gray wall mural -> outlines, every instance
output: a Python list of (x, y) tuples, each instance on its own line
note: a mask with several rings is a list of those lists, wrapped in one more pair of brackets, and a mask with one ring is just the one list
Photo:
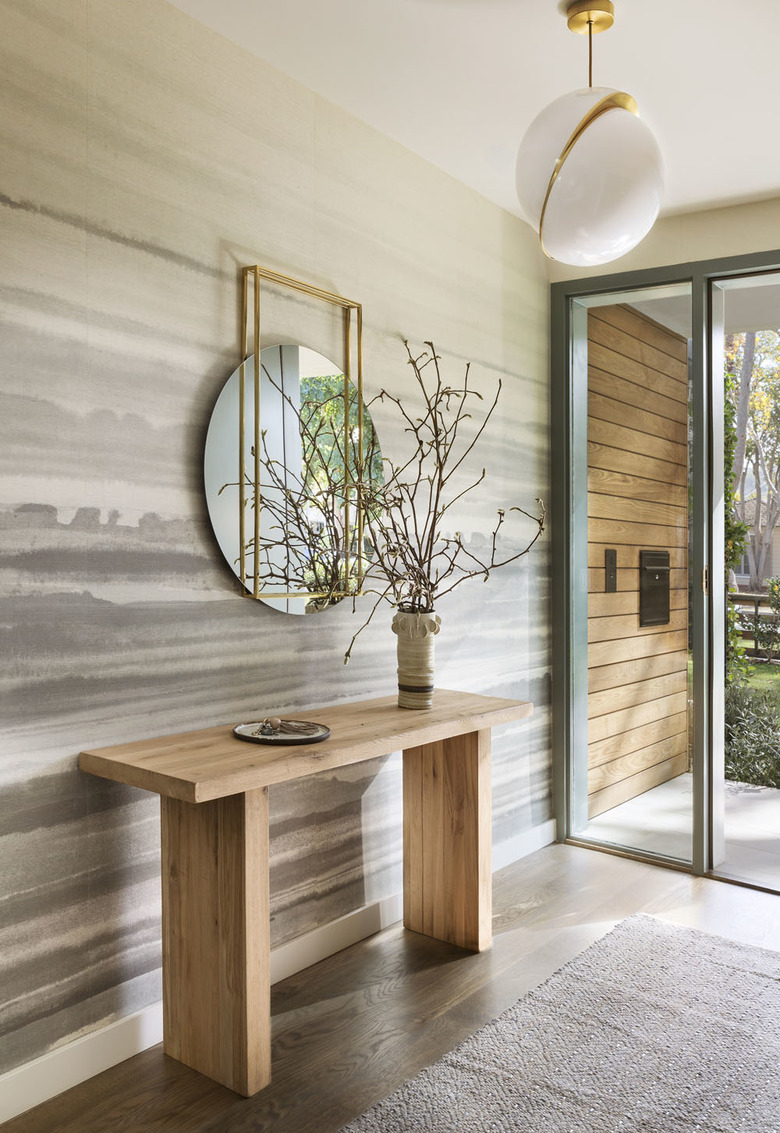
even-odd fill
[[(416, 157), (190, 20), (161, 0), (0, 0), (0, 148), (0, 601), (2, 732), (0, 755), (1, 1072), (159, 999), (158, 803), (155, 797), (82, 775), (75, 764), (80, 749), (393, 692), (396, 668), (389, 613), (374, 619), (346, 669), (341, 657), (359, 622), (346, 604), (309, 618), (292, 618), (242, 598), (208, 528), (202, 492), (202, 447), (211, 406), (237, 360), (239, 268), (258, 261), (364, 302), (366, 394), (387, 385), (411, 394), (402, 341), (433, 338), (455, 380), (469, 359), (476, 386), (505, 380), (499, 415), (490, 429), (487, 485), (457, 524), (479, 543), (497, 506), (530, 503), (548, 487), (547, 284), (531, 230)], [(471, 582), (441, 605), (438, 684), (534, 700), (534, 720), (497, 731), (494, 746), (494, 838), (497, 846), (550, 819), (548, 542), (486, 585)], [(271, 795), (273, 932), (276, 945), (401, 888), (398, 755), (275, 789)], [(339, 358), (339, 328), (301, 299), (269, 294), (262, 310), (265, 341), (304, 340), (329, 357)], [(384, 449), (403, 441), (384, 412), (374, 415)]]

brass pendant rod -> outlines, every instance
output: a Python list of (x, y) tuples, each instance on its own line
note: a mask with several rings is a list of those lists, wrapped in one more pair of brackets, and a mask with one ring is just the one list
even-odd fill
[(589, 88), (593, 88), (593, 22), (592, 18), (588, 20), (589, 57)]

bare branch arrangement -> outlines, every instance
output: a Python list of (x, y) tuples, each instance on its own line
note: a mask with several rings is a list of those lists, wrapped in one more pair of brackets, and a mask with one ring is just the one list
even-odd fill
[[(420, 613), (433, 611), (436, 602), (468, 579), (480, 577), (486, 582), (493, 571), (510, 564), (528, 553), (543, 533), (546, 513), (543, 501), (537, 498), (538, 516), (518, 506), (499, 508), (484, 556), (465, 545), (461, 531), (447, 536), (442, 533), (452, 507), (485, 481), (486, 469), (464, 487), (456, 491), (454, 477), (480, 441), (497, 406), (502, 386), (500, 379), (491, 404), (471, 438), (464, 441), (458, 432), (472, 415), (469, 409), (483, 397), (469, 386), (469, 363), (461, 386), (452, 386), (444, 381), (433, 342), (425, 342), (426, 350), (416, 357), (404, 341), (408, 357), (423, 404), (421, 416), (413, 417), (399, 397), (383, 389), (369, 404), (390, 403), (397, 409), (411, 443), (411, 453), (401, 465), (383, 458), (384, 481), (365, 478), (360, 485), (369, 551), (362, 592), (378, 596), (362, 627), (354, 635), (344, 658), (347, 664), (358, 636), (369, 624), (383, 600), (405, 612)], [(536, 527), (528, 543), (519, 551), (503, 553), (498, 541), (508, 513), (516, 512), (531, 520)]]
[[(346, 595), (374, 594), (376, 601), (346, 650), (345, 663), (349, 661), (354, 644), (383, 602), (409, 613), (432, 613), (436, 602), (469, 578), (483, 578), (527, 554), (543, 533), (546, 515), (543, 502), (537, 498), (538, 515), (516, 505), (499, 509), (483, 553), (465, 543), (461, 531), (445, 534), (451, 509), (485, 481), (486, 469), (464, 484), (461, 469), (482, 438), (500, 399), (501, 380), (481, 421), (468, 438), (463, 437), (464, 426), (482, 395), (469, 385), (469, 364), (460, 386), (445, 383), (433, 342), (418, 356), (404, 343), (422, 405), (421, 416), (414, 417), (398, 396), (383, 389), (366, 406), (362, 452), (354, 429), (343, 427), (352, 421), (352, 407), (342, 392), (324, 387), (297, 408), (266, 371), (298, 424), (303, 449), (300, 473), (270, 455), (263, 431), (259, 502), (265, 517), (258, 549), (250, 536), (245, 547), (248, 555), (259, 554), (259, 571), (263, 586), (305, 595), (307, 612), (323, 609), (340, 601)], [(369, 412), (374, 403), (389, 403), (397, 410), (410, 443), (407, 456), (400, 464), (382, 457)], [(507, 516), (516, 511), (534, 524), (532, 536), (521, 550), (502, 550), (501, 542)], [(253, 478), (246, 472), (247, 507), (255, 508)], [(362, 535), (354, 519), (357, 505), (363, 516)]]

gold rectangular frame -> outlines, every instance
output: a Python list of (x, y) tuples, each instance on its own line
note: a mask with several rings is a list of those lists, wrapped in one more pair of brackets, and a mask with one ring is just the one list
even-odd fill
[[(363, 399), (362, 305), (321, 288), (257, 265), (242, 268), (243, 279), (239, 381), (239, 515), (240, 579), (244, 595), (257, 599), (284, 599), (302, 597), (299, 592), (261, 593), (259, 572), (261, 443), (260, 408), (260, 279), (311, 296), (342, 309), (344, 316), (344, 385), (345, 405), (349, 405), (349, 388), (352, 378), (352, 317), (354, 311), (357, 364), (358, 438), (357, 479), (350, 481), (349, 461), (346, 465), (345, 539), (345, 578), (349, 578), (350, 556), (349, 548), (350, 534), (349, 508), (352, 488), (355, 490), (357, 513), (357, 588), (333, 592), (340, 598), (362, 593), (363, 561), (363, 532), (364, 524), (362, 499), (364, 406)], [(249, 351), (249, 288), (253, 290), (252, 301), (253, 351), (254, 364), (253, 487), (256, 504), (254, 510), (254, 566), (251, 595), (246, 586), (245, 454), (245, 376), (244, 367)], [(344, 412), (345, 453), (349, 454), (349, 414)], [(310, 597), (326, 597), (324, 593), (308, 592)]]

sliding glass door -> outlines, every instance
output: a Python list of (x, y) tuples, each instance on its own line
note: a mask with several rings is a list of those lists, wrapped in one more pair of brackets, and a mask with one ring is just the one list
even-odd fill
[[(735, 389), (735, 373), (757, 357), (750, 324), (738, 329), (737, 294), (744, 308), (747, 270), (780, 264), (780, 253), (764, 256), (553, 285), (555, 772), (556, 815), (561, 838), (753, 883), (768, 884), (776, 847), (766, 831), (780, 828), (771, 808), (770, 783), (749, 781), (744, 769), (761, 723), (768, 735), (770, 674), (779, 673), (774, 751), (780, 742), (780, 473), (777, 480), (778, 574), (767, 530), (769, 489), (755, 437), (758, 424), (777, 421), (777, 465), (780, 472), (780, 340), (757, 337), (762, 369), (752, 368), (752, 401)], [(755, 594), (739, 584), (742, 568), (754, 569), (764, 546), (764, 562), (777, 583), (756, 607)], [(739, 485), (742, 523), (757, 525), (754, 542), (743, 548), (735, 542), (734, 484)], [(734, 650), (751, 669), (755, 697), (734, 676)], [(737, 734), (733, 723), (754, 699), (750, 730)], [(775, 651), (771, 658), (741, 657), (761, 641)], [(738, 588), (727, 602), (726, 582), (736, 576)], [(734, 432), (737, 413), (741, 440), (735, 449)], [(777, 406), (769, 396), (777, 377)], [(745, 864), (750, 849), (754, 866), (752, 874)], [(748, 812), (750, 798), (761, 804)]]
[(713, 357), (713, 379), (721, 379), (724, 411), (724, 535), (727, 596), (724, 683), (724, 754), (718, 769), (720, 780), (715, 826), (718, 831), (718, 851), (712, 863), (715, 873), (780, 891), (780, 276), (775, 272), (744, 275), (713, 281), (719, 350)]

